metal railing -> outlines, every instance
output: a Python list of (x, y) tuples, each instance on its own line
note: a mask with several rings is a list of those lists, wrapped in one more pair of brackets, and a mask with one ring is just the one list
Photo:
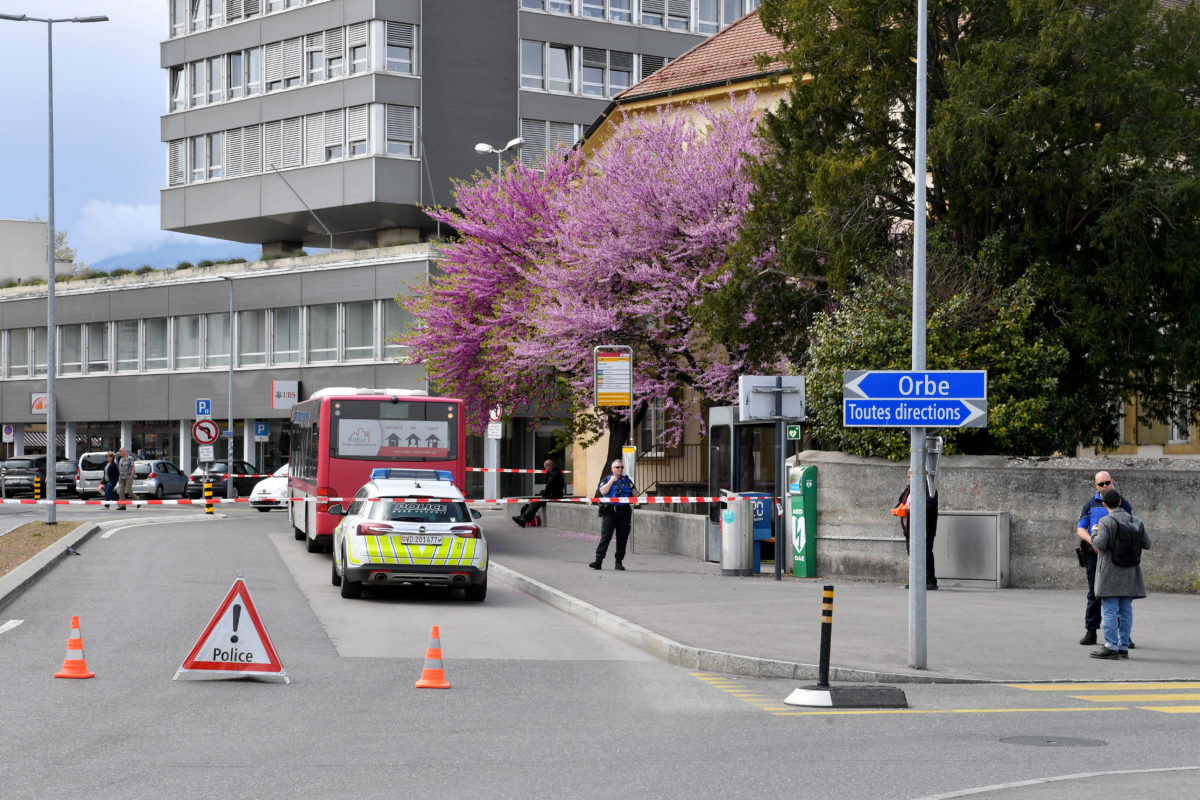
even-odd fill
[[(639, 454), (636, 463), (636, 482), (642, 494), (658, 496), (705, 496), (708, 490), (706, 445), (702, 443), (691, 443), (672, 448), (663, 457)], [(702, 514), (707, 512), (707, 504), (680, 503), (660, 505), (654, 508), (666, 511)]]

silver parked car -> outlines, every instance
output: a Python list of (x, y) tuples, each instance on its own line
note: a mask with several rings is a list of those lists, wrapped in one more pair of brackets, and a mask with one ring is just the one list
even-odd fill
[(134, 464), (134, 472), (133, 493), (138, 496), (162, 499), (167, 496), (184, 496), (189, 476), (173, 463), (161, 460), (136, 460)]

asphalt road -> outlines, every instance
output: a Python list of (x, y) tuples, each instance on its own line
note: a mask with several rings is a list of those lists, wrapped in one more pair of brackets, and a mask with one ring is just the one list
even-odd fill
[[(157, 509), (134, 513), (88, 541), (0, 613), (0, 793), (5, 798), (265, 798), (434, 796), (595, 798), (668, 797), (914, 798), (959, 796), (975, 788), (994, 798), (1198, 796), (1200, 783), (1194, 744), (1195, 712), (1149, 710), (1148, 701), (1127, 701), (1129, 687), (905, 686), (911, 708), (887, 711), (804, 710), (782, 704), (794, 683), (699, 674), (661, 663), (494, 580), (485, 603), (468, 603), (455, 591), (401, 588), (345, 601), (330, 584), (328, 556), (308, 554), (292, 537), (283, 514), (234, 509), (227, 520)], [(238, 575), (242, 576), (291, 680), (174, 674)], [(439, 625), (449, 691), (416, 690), (431, 624)], [(87, 662), (95, 679), (53, 679), (64, 657), (71, 615), (79, 615)], [(91, 512), (113, 524), (118, 512)]]

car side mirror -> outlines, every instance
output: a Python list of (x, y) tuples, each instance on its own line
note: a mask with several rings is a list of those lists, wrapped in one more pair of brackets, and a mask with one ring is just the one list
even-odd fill
[(327, 513), (338, 516), (345, 516), (345, 510), (340, 503), (336, 503), (331, 505), (327, 509)]
[(471, 508), (469, 510), (472, 518), (477, 520), (482, 518), (482, 514), (477, 509)]

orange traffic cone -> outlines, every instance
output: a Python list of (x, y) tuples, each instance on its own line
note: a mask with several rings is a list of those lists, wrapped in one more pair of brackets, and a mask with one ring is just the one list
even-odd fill
[(83, 645), (80, 633), (80, 626), (79, 617), (76, 615), (72, 617), (70, 634), (66, 649), (66, 654), (60, 671), (53, 676), (57, 678), (66, 678), (81, 679), (94, 677), (94, 673), (89, 671), (86, 662)]
[(435, 624), (431, 631), (431, 640), (427, 652), (421, 678), (415, 683), (415, 688), (449, 689), (451, 685), (446, 681), (443, 667), (439, 629)]

